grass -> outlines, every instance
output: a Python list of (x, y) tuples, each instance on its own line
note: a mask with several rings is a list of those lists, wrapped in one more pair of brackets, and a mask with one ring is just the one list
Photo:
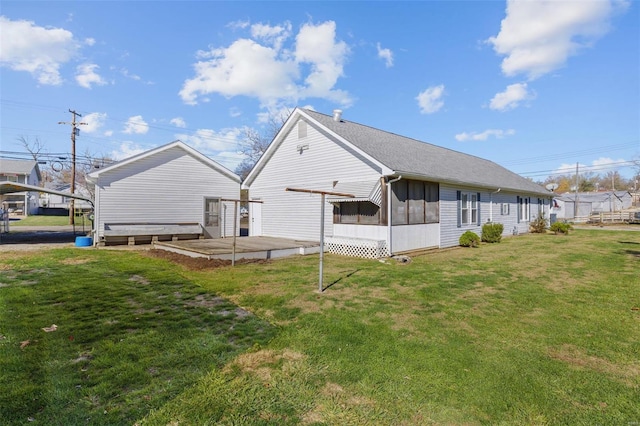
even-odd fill
[[(0, 263), (0, 350), (0, 424), (23, 424), (30, 420), (43, 424), (129, 424), (176, 397), (213, 369), (222, 367), (236, 355), (256, 345), (267, 343), (274, 333), (273, 327), (227, 301), (199, 288), (166, 264), (132, 255), (106, 251), (80, 251), (67, 249), (43, 252), (37, 255), (20, 253), (4, 254)], [(47, 332), (42, 329), (57, 325), (57, 330)]]
[[(60, 226), (69, 225), (69, 216), (55, 216), (35, 215), (31, 215), (23, 218), (17, 221), (12, 221), (10, 226)], [(82, 225), (82, 218), (77, 218), (77, 225)]]
[[(144, 292), (168, 280), (163, 271), (172, 271), (199, 294), (223, 298), (245, 308), (274, 326), (272, 340), (258, 333), (246, 342), (259, 341), (261, 346), (235, 352), (193, 374), (192, 379), (152, 406), (132, 397), (127, 401), (121, 389), (135, 389), (146, 375), (142, 371), (126, 379), (115, 373), (101, 377), (99, 401), (115, 410), (135, 404), (128, 416), (115, 418), (142, 425), (191, 424), (310, 425), (357, 424), (372, 425), (457, 424), (474, 425), (637, 424), (640, 420), (640, 232), (577, 230), (568, 236), (527, 235), (480, 247), (437, 252), (413, 258), (411, 264), (362, 260), (328, 255), (325, 259), (325, 283), (331, 286), (322, 294), (316, 293), (318, 256), (288, 258), (260, 265), (254, 264), (196, 272), (135, 254), (73, 250), (51, 252), (27, 260), (22, 255), (0, 260), (5, 287), (0, 288), (0, 333), (8, 337), (0, 342), (1, 363), (13, 358), (12, 369), (1, 365), (2, 383), (30, 383), (25, 378), (39, 377), (43, 383), (30, 385), (60, 391), (80, 382), (57, 379), (56, 369), (78, 370), (73, 362), (86, 348), (57, 358), (50, 344), (43, 348), (43, 342), (59, 333), (60, 345), (71, 345), (62, 332), (44, 333), (40, 329), (60, 316), (43, 317), (37, 324), (16, 315), (16, 308), (28, 317), (35, 309), (31, 299), (45, 297), (35, 274), (49, 270), (61, 260), (93, 259), (78, 265), (59, 266), (68, 276), (104, 277), (113, 266), (117, 272), (108, 285), (124, 280), (133, 294), (139, 287), (126, 280), (135, 275), (152, 283)], [(140, 340), (129, 351), (158, 357), (159, 346), (146, 347)], [(106, 330), (93, 346), (118, 347), (118, 340)], [(0, 400), (18, 405), (34, 405), (34, 400), (17, 395)], [(23, 367), (29, 350), (36, 352), (38, 371)], [(77, 308), (78, 313), (95, 309), (96, 299), (107, 304), (107, 293)], [(19, 343), (28, 331), (39, 342), (20, 351)], [(70, 388), (65, 400), (71, 406), (83, 398)], [(190, 361), (216, 353), (207, 349), (188, 356)], [(36, 408), (47, 412), (60, 409), (41, 402)], [(39, 420), (38, 411), (23, 410), (19, 420), (32, 415)], [(85, 362), (90, 371), (96, 367), (96, 356)], [(80, 414), (64, 423), (69, 425), (84, 417)], [(122, 355), (122, 369), (132, 364)], [(66, 283), (60, 283), (52, 288), (62, 291)], [(47, 394), (23, 391), (28, 396)], [(33, 272), (16, 274), (15, 268)], [(151, 321), (138, 331), (153, 327)], [(165, 352), (182, 351), (173, 346)]]

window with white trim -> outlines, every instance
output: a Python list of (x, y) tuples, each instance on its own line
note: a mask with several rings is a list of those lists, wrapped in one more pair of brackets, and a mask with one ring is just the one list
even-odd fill
[(479, 223), (478, 212), (478, 204), (479, 194), (476, 192), (460, 192), (459, 202), (460, 212), (460, 221), (462, 225), (477, 224)]
[(521, 221), (526, 222), (530, 221), (530, 198), (520, 197), (519, 198), (518, 220)]

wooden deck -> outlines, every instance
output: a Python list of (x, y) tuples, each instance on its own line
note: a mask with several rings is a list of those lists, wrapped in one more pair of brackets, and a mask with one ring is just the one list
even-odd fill
[[(268, 259), (296, 255), (319, 253), (320, 247), (320, 242), (287, 239), (270, 237), (236, 237), (235, 259)], [(174, 252), (193, 257), (201, 257), (213, 259), (233, 260), (233, 238), (228, 238), (173, 241), (159, 242), (154, 244), (155, 248)]]

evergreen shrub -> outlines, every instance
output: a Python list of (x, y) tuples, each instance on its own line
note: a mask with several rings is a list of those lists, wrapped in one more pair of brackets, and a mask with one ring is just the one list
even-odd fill
[(480, 243), (480, 237), (475, 233), (471, 231), (467, 231), (461, 235), (459, 239), (459, 242), (460, 246), (467, 247), (479, 247)]
[(504, 229), (504, 225), (500, 223), (495, 223), (489, 222), (482, 225), (481, 241), (489, 243), (498, 243), (501, 241), (502, 235)]
[(555, 222), (555, 223), (551, 225), (550, 230), (556, 234), (562, 234), (567, 235), (571, 229), (573, 229), (572, 225), (568, 223), (562, 222)]

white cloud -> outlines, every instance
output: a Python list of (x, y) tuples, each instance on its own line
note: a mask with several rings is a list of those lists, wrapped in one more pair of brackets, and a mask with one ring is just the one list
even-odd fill
[(280, 50), (284, 41), (291, 36), (292, 26), (290, 22), (286, 20), (285, 24), (273, 26), (259, 23), (251, 26), (251, 34), (253, 38), (263, 40), (267, 43), (273, 46), (275, 50)]
[(105, 113), (94, 112), (94, 113), (87, 114), (82, 117), (82, 121), (88, 124), (82, 127), (82, 131), (89, 133), (94, 133), (98, 132), (105, 122), (107, 118), (107, 114)]
[(425, 90), (419, 94), (416, 98), (422, 114), (429, 114), (434, 113), (440, 110), (444, 105), (444, 101), (441, 99), (444, 94), (445, 86), (441, 84), (441, 85), (430, 87)]
[(614, 169), (620, 167), (621, 163), (628, 164), (628, 161), (623, 159), (613, 159), (606, 157), (602, 157), (592, 161), (592, 165), (594, 169)]
[(386, 48), (381, 48), (381, 44), (377, 42), (377, 47), (378, 57), (381, 59), (385, 60), (385, 64), (387, 68), (392, 67), (393, 65), (393, 53), (390, 49)]
[(335, 36), (336, 25), (332, 20), (318, 25), (305, 24), (301, 29), (296, 38), (296, 45), (295, 56), (298, 63), (309, 63), (311, 67), (311, 72), (305, 80), (307, 86), (303, 91), (302, 98), (313, 97), (326, 98), (340, 103), (347, 107), (352, 101), (346, 92), (332, 89), (339, 77), (343, 76), (343, 67), (349, 53), (349, 49), (346, 43), (341, 41), (336, 41)]
[(232, 107), (229, 109), (229, 113), (230, 117), (234, 117), (232, 118), (238, 117), (242, 115), (242, 112), (240, 108), (236, 107)]
[[(607, 157), (601, 157), (590, 162), (590, 164), (578, 163), (578, 173), (591, 172), (599, 174), (605, 173), (608, 171), (617, 169), (622, 165), (628, 164), (628, 161), (624, 159), (614, 159)], [(571, 175), (575, 175), (576, 171), (576, 163), (569, 164), (565, 163), (559, 166), (552, 174)]]
[(244, 133), (244, 129), (240, 128), (225, 128), (218, 132), (210, 129), (200, 129), (192, 134), (175, 134), (176, 138), (193, 147), (204, 154), (214, 154), (219, 152), (228, 151), (236, 152), (238, 143), (240, 142), (241, 138)]
[[(259, 99), (263, 106), (275, 105), (285, 100), (295, 104), (301, 99), (312, 97), (332, 100), (346, 107), (352, 102), (347, 92), (334, 89), (338, 79), (343, 75), (343, 67), (349, 52), (346, 43), (336, 40), (335, 22), (329, 21), (318, 25), (305, 24), (300, 30), (295, 38), (295, 45), (285, 49), (282, 44), (290, 38), (291, 26), (288, 22), (279, 26), (271, 26), (259, 24), (251, 25), (252, 36), (256, 39), (240, 38), (226, 47), (197, 52), (198, 62), (194, 63), (195, 76), (185, 81), (179, 95), (186, 104), (196, 104), (207, 100), (206, 96), (215, 93), (226, 97), (247, 96)], [(307, 76), (303, 75), (303, 70), (309, 70)], [(236, 23), (234, 28), (245, 28)]]
[(529, 92), (527, 83), (518, 83), (507, 86), (504, 92), (497, 93), (491, 100), (489, 107), (493, 110), (505, 111), (513, 109), (519, 106), (522, 101), (529, 100), (535, 98), (535, 93)]
[(489, 38), (487, 42), (492, 45), (496, 53), (505, 57), (500, 65), (505, 76), (525, 74), (532, 80), (563, 66), (569, 57), (590, 46), (610, 29), (609, 20), (616, 7), (625, 7), (629, 4), (625, 1), (609, 0), (570, 1), (529, 1), (507, 0), (506, 16), (502, 21), (500, 31), (497, 36)]
[[(200, 96), (215, 93), (228, 97), (243, 95), (258, 98), (264, 102), (282, 97), (295, 97), (296, 89), (293, 81), (298, 71), (293, 61), (278, 60), (278, 53), (275, 49), (263, 46), (251, 40), (245, 39), (239, 39), (227, 48), (216, 49), (205, 53), (212, 58), (206, 61), (199, 61), (194, 66), (197, 76), (185, 82), (179, 94), (186, 104), (197, 104)], [(204, 56), (202, 51), (200, 57)]]
[(47, 28), (38, 26), (32, 21), (21, 20), (13, 21), (0, 15), (0, 46), (0, 66), (9, 68), (15, 71), (27, 71), (43, 85), (60, 85), (63, 80), (60, 74), (60, 67), (76, 56), (81, 44), (75, 40), (71, 32), (60, 28)]
[(269, 107), (267, 111), (263, 112), (259, 112), (257, 115), (257, 122), (263, 124), (273, 121), (276, 123), (284, 122), (289, 116), (294, 109), (286, 106), (279, 105), (277, 106)]
[(76, 75), (75, 79), (80, 86), (88, 89), (92, 89), (92, 84), (99, 85), (104, 85), (108, 83), (95, 71), (100, 68), (98, 65), (94, 64), (85, 63), (78, 66)]
[(144, 152), (148, 150), (130, 141), (122, 142), (118, 150), (113, 150), (110, 155), (111, 158), (115, 160), (122, 160)]
[(467, 141), (485, 141), (490, 137), (494, 137), (498, 139), (501, 139), (507, 136), (511, 136), (515, 134), (515, 130), (513, 129), (504, 130), (498, 129), (488, 129), (480, 133), (474, 132), (469, 133), (465, 132), (455, 135), (455, 139), (462, 142)]
[(149, 129), (148, 123), (144, 121), (143, 117), (140, 115), (130, 117), (125, 125), (125, 128), (123, 129), (123, 133), (128, 134), (146, 134)]
[(248, 28), (251, 25), (249, 20), (244, 21), (238, 20), (239, 21), (235, 21), (228, 23), (227, 27), (237, 30), (244, 29)]
[(170, 123), (180, 128), (184, 128), (186, 127), (186, 123), (184, 119), (181, 117), (176, 117), (172, 119), (171, 118)]
[[(551, 174), (558, 174), (563, 175), (572, 174), (574, 175), (576, 171), (576, 165), (574, 162), (573, 164), (563, 163)], [(585, 167), (587, 167), (585, 164), (579, 163), (578, 166), (579, 171), (584, 171)]]
[(124, 68), (122, 68), (121, 67), (120, 72), (124, 77), (137, 81), (141, 81), (141, 77), (135, 74), (130, 73), (128, 69)]
[(95, 45), (96, 42), (94, 38), (87, 38), (84, 40), (84, 44), (88, 46), (92, 46)]

